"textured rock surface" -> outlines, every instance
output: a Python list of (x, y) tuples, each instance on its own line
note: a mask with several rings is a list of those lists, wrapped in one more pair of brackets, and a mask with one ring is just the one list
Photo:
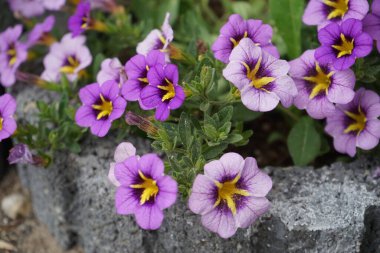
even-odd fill
[[(114, 188), (107, 180), (108, 167), (116, 144), (114, 140), (89, 141), (79, 156), (71, 155), (67, 157), (63, 156), (52, 170), (47, 171), (34, 168), (20, 169), (21, 175), (31, 190), (37, 216), (48, 225), (51, 231), (62, 244), (67, 246), (79, 242), (88, 253), (129, 252), (380, 252), (380, 193), (379, 182), (371, 178), (371, 173), (379, 164), (378, 160), (360, 159), (351, 164), (345, 165), (339, 163), (319, 169), (303, 168), (266, 168), (274, 181), (274, 187), (269, 197), (273, 205), (269, 213), (248, 230), (240, 230), (232, 239), (224, 240), (207, 231), (200, 225), (199, 217), (192, 214), (186, 207), (185, 203), (180, 202), (166, 212), (166, 218), (160, 230), (151, 232), (141, 231), (136, 225), (132, 217), (123, 217), (115, 214), (114, 205)], [(138, 153), (143, 154), (149, 147), (141, 139), (131, 138), (129, 140), (138, 146)]]

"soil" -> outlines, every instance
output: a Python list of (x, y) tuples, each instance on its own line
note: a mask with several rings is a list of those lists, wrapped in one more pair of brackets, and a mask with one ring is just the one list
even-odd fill
[[(15, 251), (11, 251), (2, 249), (0, 244), (0, 252), (3, 253), (46, 253), (83, 253), (83, 249), (76, 248), (66, 251), (62, 250), (53, 237), (49, 233), (46, 227), (37, 220), (31, 211), (27, 212), (26, 217), (19, 217), (15, 220), (8, 218), (0, 209), (0, 243), (8, 243), (17, 249)], [(26, 196), (28, 196), (28, 194), (21, 186), (17, 173), (13, 168), (0, 182), (0, 202), (5, 197), (13, 193), (21, 193)], [(29, 202), (26, 209), (30, 210), (31, 203)]]

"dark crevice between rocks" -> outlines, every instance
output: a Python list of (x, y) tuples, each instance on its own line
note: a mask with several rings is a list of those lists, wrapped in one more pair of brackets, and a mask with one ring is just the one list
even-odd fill
[(360, 251), (362, 253), (379, 253), (380, 251), (380, 206), (370, 206), (370, 207), (366, 209), (365, 214), (364, 220), (365, 228), (365, 232), (362, 241)]

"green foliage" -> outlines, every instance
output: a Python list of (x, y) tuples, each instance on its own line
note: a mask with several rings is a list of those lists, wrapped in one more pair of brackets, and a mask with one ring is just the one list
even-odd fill
[(278, 28), (277, 32), (281, 35), (285, 42), (287, 47), (288, 56), (291, 58), (297, 58), (301, 53), (301, 35), (302, 21), (302, 17), (304, 10), (304, 1), (300, 0), (269, 0), (269, 5), (270, 13), (274, 21), (277, 28)]
[(309, 163), (315, 159), (320, 153), (321, 147), (321, 137), (316, 129), (314, 121), (308, 117), (303, 117), (294, 125), (288, 137), (287, 141), (289, 150), (293, 160), (296, 165), (305, 165)]

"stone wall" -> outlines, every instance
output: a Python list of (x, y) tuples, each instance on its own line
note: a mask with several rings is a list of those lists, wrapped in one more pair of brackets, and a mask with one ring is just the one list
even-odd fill
[[(265, 168), (273, 178), (274, 186), (269, 198), (273, 205), (270, 212), (247, 230), (240, 230), (232, 239), (224, 240), (207, 231), (201, 226), (199, 217), (191, 213), (186, 207), (186, 203), (180, 201), (173, 207), (167, 210), (163, 225), (160, 230), (151, 232), (143, 231), (138, 228), (132, 217), (115, 215), (114, 196), (115, 188), (108, 181), (107, 176), (109, 165), (113, 158), (114, 149), (118, 143), (112, 138), (99, 139), (91, 138), (84, 143), (82, 152), (78, 155), (62, 155), (50, 170), (28, 167), (20, 167), (19, 171), (24, 185), (30, 189), (35, 212), (38, 218), (47, 225), (53, 234), (66, 248), (78, 243), (84, 247), (86, 253), (161, 252), (374, 252), (380, 252), (380, 193), (379, 182), (371, 177), (371, 173), (379, 164), (380, 160), (368, 159), (360, 159), (351, 164), (346, 165), (339, 163), (318, 169), (293, 167), (285, 168)], [(139, 138), (131, 137), (127, 140), (137, 145), (139, 155), (149, 151), (149, 144)]]

